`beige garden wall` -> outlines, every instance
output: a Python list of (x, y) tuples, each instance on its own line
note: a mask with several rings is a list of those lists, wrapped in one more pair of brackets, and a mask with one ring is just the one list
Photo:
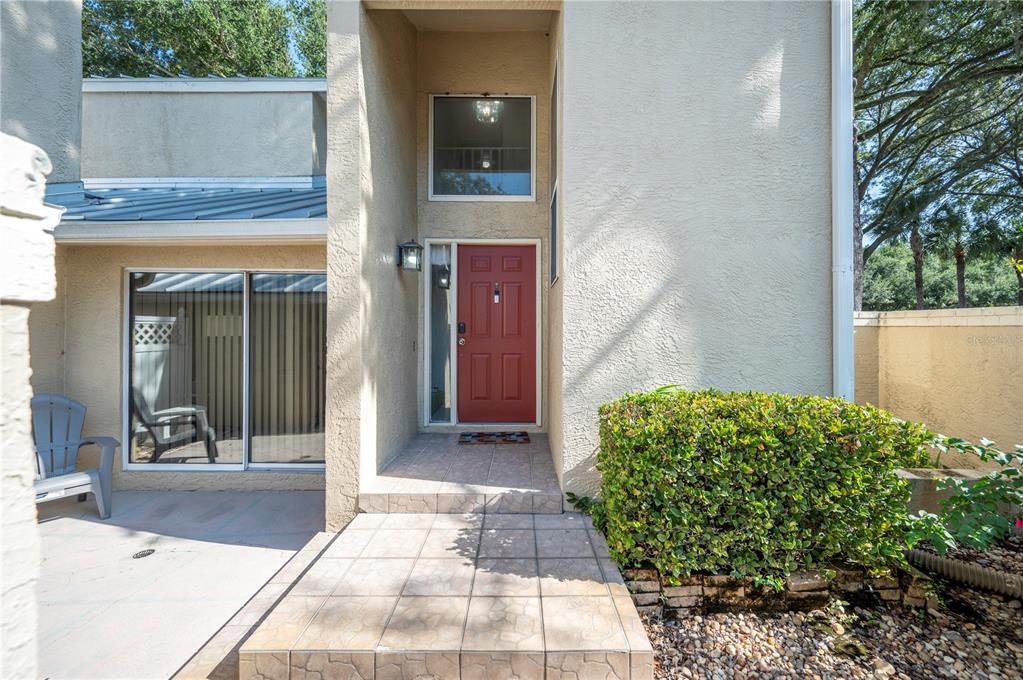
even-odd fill
[[(1011, 450), (1014, 444), (1023, 442), (1023, 307), (999, 307), (995, 308), (881, 312), (861, 312), (856, 314), (856, 400), (861, 403), (870, 403), (891, 411), (901, 418), (923, 422), (933, 431), (974, 441), (986, 437)], [(954, 467), (978, 467), (974, 459), (949, 454), (941, 462)]]
[(308, 92), (125, 92), (87, 91), (82, 96), (82, 176), (88, 178), (143, 177), (305, 176), (324, 173), (325, 129), (321, 95)]
[[(541, 418), (545, 429), (549, 411), (547, 354), (549, 321), (548, 289), (549, 283), (548, 255), (549, 167), (549, 101), (551, 82), (550, 40), (544, 33), (532, 31), (497, 32), (443, 31), (419, 31), (418, 36), (418, 71), (416, 88), (418, 177), (417, 188), (418, 212), (418, 239), (439, 238), (540, 239), (541, 338)], [(478, 94), (483, 92), (531, 96), (536, 97), (536, 153), (535, 198), (531, 201), (500, 202), (430, 201), (428, 192), (430, 94)], [(425, 319), (420, 320), (420, 342), (425, 336)], [(426, 378), (420, 369), (419, 394)]]
[[(221, 269), (325, 269), (326, 263), (324, 246), (131, 246), (57, 246), (58, 297), (54, 302), (33, 306), (30, 319), (33, 385), (36, 392), (60, 392), (87, 405), (86, 435), (111, 435), (123, 441), (122, 386), (124, 340), (124, 271), (134, 268)], [(120, 451), (114, 467), (114, 489), (196, 490), (267, 489), (316, 489), (324, 487), (324, 473), (255, 472), (197, 472), (123, 471)], [(82, 465), (95, 465), (96, 452), (83, 450)]]
[(563, 19), (564, 105), (562, 137), (563, 327), (562, 442), (565, 489), (592, 494), (599, 480), (594, 469), (598, 405), (627, 392), (673, 383), (692, 388), (747, 389), (826, 394), (831, 392), (830, 5), (822, 2), (618, 2), (565, 2)]

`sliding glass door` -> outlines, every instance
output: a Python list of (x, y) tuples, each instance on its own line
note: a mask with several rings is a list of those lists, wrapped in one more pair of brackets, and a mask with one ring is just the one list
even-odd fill
[(326, 278), (319, 274), (253, 274), (251, 280), (250, 326), (251, 426), (252, 435), (250, 460), (254, 464), (323, 462), (324, 444), (326, 334)]
[(129, 432), (128, 464), (144, 469), (151, 465), (238, 469), (323, 463), (324, 457), (326, 280), (324, 273), (165, 272), (131, 272), (128, 277), (128, 340), (126, 408)]

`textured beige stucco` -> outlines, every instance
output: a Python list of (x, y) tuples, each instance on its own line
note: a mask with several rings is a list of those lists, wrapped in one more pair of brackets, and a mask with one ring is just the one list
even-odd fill
[(830, 6), (821, 2), (567, 2), (563, 18), (564, 68), (562, 149), (563, 259), (563, 442), (564, 488), (592, 494), (598, 483), (594, 467), (599, 404), (627, 392), (674, 383), (690, 388), (746, 389), (829, 394), (831, 387), (830, 127)]
[(37, 641), (35, 633), (37, 618), (35, 591), (40, 555), (34, 497), (30, 403), (32, 396), (30, 385), (28, 317), (29, 305), (3, 303), (0, 308), (0, 349), (3, 353), (0, 427), (3, 455), (0, 461), (0, 514), (4, 547), (2, 555), (2, 606), (0, 678), (36, 678)]
[[(857, 373), (868, 374), (857, 378), (857, 401), (870, 401), (867, 395), (859, 393), (861, 381), (869, 381), (871, 362), (869, 347), (868, 335), (860, 336), (862, 329), (872, 329), (876, 334), (877, 399), (873, 403), (905, 419), (923, 422), (933, 431), (973, 441), (988, 437), (1010, 451), (1015, 443), (1023, 443), (1023, 391), (1020, 387), (1020, 376), (1023, 372), (1023, 310), (1017, 307), (979, 309), (860, 313), (857, 320)], [(949, 454), (942, 458), (943, 464), (955, 467), (982, 467), (972, 458)]]
[(423, 275), (397, 269), (396, 245), (416, 236), (416, 30), (400, 12), (361, 11), (361, 35), (367, 136), (363, 140), (361, 290), (362, 307), (363, 395), (361, 450), (363, 478), (374, 476), (381, 465), (396, 454), (409, 442), (416, 432), (417, 394), (415, 390), (418, 353), (416, 318), (419, 304), (419, 284)]
[(79, 180), (81, 129), (81, 0), (42, 2), (35, 0), (4, 0), (0, 5), (0, 130), (41, 147), (50, 157), (53, 169), (48, 178), (49, 183)]
[(327, 174), (328, 229), (326, 253), (328, 282), (326, 385), (327, 391), (326, 426), (326, 529), (335, 532), (345, 526), (357, 512), (358, 481), (360, 472), (360, 430), (363, 382), (362, 340), (363, 312), (361, 299), (362, 205), (364, 144), (368, 136), (362, 71), (361, 8), (358, 2), (345, 1), (327, 3), (327, 149)]
[[(525, 31), (503, 33), (441, 32), (420, 31), (418, 35), (417, 120), (418, 160), (418, 235), (421, 242), (427, 238), (486, 239), (540, 238), (541, 335), (538, 339), (541, 349), (541, 418), (546, 429), (548, 369), (547, 365), (548, 291), (549, 132), (550, 54), (548, 37), (544, 33)], [(536, 155), (535, 200), (522, 202), (472, 202), (432, 201), (428, 200), (430, 94), (471, 94), (483, 92), (536, 96)], [(424, 339), (425, 322), (420, 323), (420, 344)], [(420, 391), (425, 378), (421, 370), (419, 378)]]
[(0, 133), (4, 153), (0, 157), (0, 231), (4, 236), (3, 270), (0, 274), (0, 401), (0, 540), (4, 548), (0, 557), (0, 669), (1, 678), (35, 678), (37, 671), (37, 603), (35, 593), (40, 561), (40, 539), (36, 523), (34, 479), (37, 473), (32, 439), (29, 324), (29, 305), (49, 300), (55, 295), (54, 248), (51, 231), (59, 219), (60, 211), (44, 204), (45, 176), (52, 168), (51, 162), (39, 147)]
[[(122, 409), (124, 294), (124, 272), (133, 268), (226, 269), (325, 269), (324, 246), (187, 246), (145, 247), (123, 246), (58, 246), (58, 274), (59, 300), (33, 320), (32, 363), (37, 389), (62, 393), (87, 405), (86, 435), (109, 435), (123, 440)], [(120, 451), (114, 467), (114, 489), (230, 490), (235, 489), (323, 489), (324, 473), (254, 472), (197, 472), (123, 471)], [(96, 452), (83, 450), (83, 465), (95, 465)], [(45, 330), (63, 328), (63, 338), (57, 339)], [(53, 368), (62, 364), (54, 352), (63, 344), (62, 371)]]
[(879, 405), (879, 337), (880, 329), (875, 325), (858, 325), (854, 327), (855, 397), (856, 403)]
[(82, 105), (82, 176), (89, 178), (104, 177), (306, 176), (323, 172), (321, 155), (325, 136), (325, 121), (317, 113), (320, 96), (311, 92), (221, 93), (85, 92)]

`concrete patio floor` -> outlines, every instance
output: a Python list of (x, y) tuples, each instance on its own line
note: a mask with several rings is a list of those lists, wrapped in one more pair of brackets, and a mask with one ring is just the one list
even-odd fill
[[(602, 539), (587, 518), (576, 514), (486, 514), (360, 514), (344, 531), (323, 544), (322, 552), (305, 568), (287, 592), (240, 643), (237, 677), (243, 680), (285, 680), (339, 678), (350, 680), (511, 680), (652, 680), (653, 652), (632, 601)], [(226, 643), (211, 658), (230, 649)], [(194, 677), (221, 677), (198, 672)]]
[[(100, 521), (91, 498), (82, 504), (72, 498), (39, 505), (39, 525), (42, 543), (42, 562), (38, 588), (39, 610), (39, 671), (42, 678), (169, 678), (323, 527), (323, 492), (122, 492), (114, 492), (112, 517)], [(131, 556), (147, 548), (155, 552), (137, 560)]]

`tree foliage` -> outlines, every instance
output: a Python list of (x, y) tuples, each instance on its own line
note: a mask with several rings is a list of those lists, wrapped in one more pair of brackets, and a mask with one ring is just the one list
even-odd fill
[(83, 71), (84, 76), (222, 76), (278, 77), (323, 76), (325, 71), (325, 5), (323, 0), (290, 0), (286, 3), (263, 0), (84, 0), (82, 21)]
[(1023, 212), (1023, 185), (1021, 112), (1023, 108), (1023, 3), (964, 0), (915, 1), (857, 0), (855, 18), (855, 55), (857, 148), (856, 189), (862, 233), (869, 244), (863, 247), (864, 260), (889, 241), (904, 236), (916, 221), (928, 224), (942, 206), (955, 199), (960, 211), (971, 214), (968, 223), (1005, 222), (1009, 214)]
[[(912, 252), (905, 238), (898, 238), (877, 249), (865, 266), (863, 309), (877, 311), (915, 309), (914, 275)], [(975, 252), (966, 262), (965, 275), (966, 307), (1015, 305), (1017, 285), (1011, 264), (1006, 256)], [(923, 260), (923, 289), (924, 307), (934, 309), (957, 307), (956, 270), (953, 261), (928, 251)]]

